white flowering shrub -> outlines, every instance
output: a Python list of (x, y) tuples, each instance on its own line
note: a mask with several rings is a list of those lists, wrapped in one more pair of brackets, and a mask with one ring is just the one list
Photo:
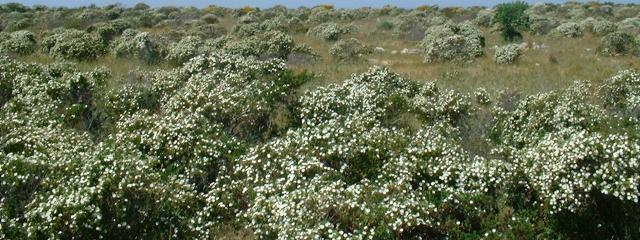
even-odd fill
[(150, 156), (157, 158), (159, 166), (176, 171), (195, 184), (197, 188), (202, 189), (215, 179), (222, 165), (230, 160), (229, 156), (235, 153), (239, 143), (231, 137), (225, 136), (222, 125), (209, 122), (204, 116), (193, 112), (172, 112), (167, 115), (152, 115), (145, 111), (139, 111), (116, 124), (117, 131), (114, 136), (114, 141), (121, 141), (125, 143), (122, 147), (129, 147)]
[(237, 39), (220, 39), (225, 42), (220, 42), (219, 46), (215, 47), (225, 52), (238, 55), (258, 57), (257, 58), (265, 60), (273, 58), (286, 59), (288, 55), (294, 51), (296, 47), (292, 37), (285, 33), (277, 31), (269, 31), (267, 32), (261, 33), (248, 37), (236, 40)]
[(67, 29), (65, 30), (60, 30), (50, 36), (44, 38), (41, 43), (44, 52), (55, 58), (69, 60), (92, 60), (103, 54), (105, 50), (101, 41), (95, 36), (86, 32), (78, 30)]
[(511, 64), (517, 61), (522, 54), (522, 49), (520, 45), (521, 44), (507, 44), (509, 45), (502, 46), (497, 48), (494, 55), (494, 61), (499, 64)]
[(138, 32), (127, 28), (120, 38), (113, 42), (112, 46), (111, 51), (113, 55), (119, 58), (136, 58), (144, 61), (148, 63), (152, 63), (160, 60), (160, 55), (161, 53), (159, 49), (160, 48), (151, 38), (148, 32)]
[(595, 34), (600, 35), (604, 35), (608, 34), (617, 30), (617, 26), (612, 22), (607, 20), (598, 20), (594, 22), (591, 28), (591, 31)]
[(604, 83), (600, 88), (601, 93), (604, 104), (604, 106), (615, 114), (621, 117), (634, 117), (640, 120), (640, 75), (637, 71), (629, 70), (625, 70), (620, 72)]
[(631, 17), (633, 18), (628, 18), (618, 22), (617, 24), (618, 26), (618, 30), (629, 33), (630, 34), (640, 34), (640, 17)]
[(172, 43), (169, 47), (167, 54), (164, 58), (173, 65), (180, 65), (186, 62), (190, 59), (200, 54), (204, 43), (201, 38), (194, 36), (186, 36), (176, 43)]
[(331, 41), (335, 41), (344, 35), (350, 33), (351, 31), (350, 27), (346, 26), (342, 26), (336, 23), (331, 22), (329, 23), (323, 23), (316, 26), (308, 30), (307, 35), (316, 37), (323, 40)]
[(438, 62), (456, 60), (469, 61), (479, 56), (483, 55), (484, 41), (484, 35), (480, 30), (468, 24), (446, 24), (448, 25), (436, 26), (429, 28), (424, 39), (419, 45), (423, 52), (425, 61), (428, 62)]
[(339, 61), (346, 61), (355, 60), (360, 58), (365, 55), (370, 54), (373, 52), (371, 48), (365, 45), (357, 39), (353, 38), (348, 39), (343, 39), (339, 40), (333, 44), (329, 51), (330, 55)]
[(106, 93), (105, 99), (103, 107), (108, 114), (109, 117), (114, 118), (111, 120), (118, 120), (123, 116), (128, 116), (142, 110), (156, 110), (159, 106), (160, 100), (160, 96), (152, 86), (148, 86), (148, 84), (133, 83), (127, 84), (119, 88), (113, 89)]
[[(640, 89), (640, 75), (636, 69), (624, 70), (593, 85), (580, 81), (565, 89), (528, 95), (516, 90), (494, 92), (483, 88), (461, 92), (444, 88), (433, 82), (408, 80), (386, 68), (376, 67), (332, 84), (321, 85), (302, 63), (318, 57), (308, 45), (295, 43), (294, 36), (320, 25), (340, 32), (330, 53), (341, 61), (371, 52), (363, 42), (345, 37), (354, 25), (341, 25), (329, 21), (388, 22), (394, 35), (411, 42), (425, 39), (420, 46), (427, 62), (458, 60), (468, 61), (483, 54), (483, 34), (475, 25), (488, 26), (490, 9), (422, 7), (412, 11), (390, 6), (379, 9), (335, 9), (329, 5), (307, 8), (234, 9), (212, 6), (205, 9), (172, 7), (150, 8), (142, 3), (133, 8), (112, 5), (101, 8), (52, 8), (0, 3), (0, 24), (9, 25), (0, 36), (0, 48), (6, 56), (0, 56), (0, 239), (422, 239), (640, 239)], [(596, 52), (602, 55), (632, 55), (619, 60), (634, 66), (639, 43), (633, 25), (639, 10), (635, 5), (596, 3), (535, 4), (527, 10), (534, 21), (531, 31), (542, 35), (563, 21), (574, 21), (582, 31), (605, 36)], [(62, 61), (94, 59), (107, 51), (119, 59), (139, 59), (155, 64), (131, 70), (101, 67), (85, 70), (101, 62), (77, 63)], [(499, 63), (513, 63), (527, 44), (501, 46), (494, 56)], [(22, 61), (50, 62), (47, 56), (17, 56), (32, 53), (34, 47), (41, 47), (58, 63), (27, 63)], [(237, 19), (239, 23), (227, 35), (224, 26)], [(441, 76), (448, 82), (460, 74), (457, 70)], [(59, 28), (50, 32), (13, 31), (28, 27), (31, 31)], [(112, 67), (112, 58), (99, 59)], [(576, 35), (571, 26), (564, 36)], [(371, 28), (361, 34), (376, 34)], [(455, 24), (476, 17), (476, 21)]]
[[(418, 84), (401, 78), (385, 69), (375, 68), (368, 72), (348, 80), (343, 85), (335, 85), (307, 93), (302, 99), (302, 111), (303, 127), (267, 144), (252, 149), (240, 159), (234, 171), (238, 180), (222, 188), (218, 191), (244, 196), (254, 196), (247, 209), (241, 212), (258, 236), (301, 239), (309, 238), (362, 239), (392, 238), (414, 236), (433, 237), (443, 233), (440, 227), (449, 216), (448, 207), (458, 205), (454, 199), (464, 196), (480, 195), (501, 184), (501, 180), (487, 178), (491, 173), (504, 176), (500, 167), (488, 161), (484, 164), (467, 163), (467, 155), (448, 136), (454, 136), (456, 132), (445, 123), (424, 128), (413, 135), (403, 129), (390, 126), (384, 122), (397, 102), (404, 98), (407, 105), (422, 105), (430, 100), (418, 100), (417, 94), (426, 94), (421, 98), (438, 98), (438, 94), (427, 96), (437, 90), (432, 86), (425, 86), (425, 90), (421, 90)], [(445, 108), (441, 106), (435, 109), (427, 108), (434, 111)], [(443, 201), (430, 201), (439, 198)]]
[[(594, 205), (610, 203), (621, 208), (629, 204), (635, 205), (639, 196), (637, 159), (639, 147), (637, 141), (624, 134), (611, 134), (598, 132), (599, 126), (604, 123), (605, 114), (598, 106), (586, 103), (586, 95), (590, 86), (583, 83), (578, 83), (571, 88), (560, 93), (541, 94), (524, 99), (514, 111), (502, 113), (496, 127), (499, 133), (495, 135), (500, 146), (494, 150), (512, 163), (513, 170), (518, 176), (520, 183), (526, 183), (527, 188), (534, 192), (540, 207), (560, 218), (567, 216), (592, 218), (604, 211), (612, 211), (597, 209)], [(596, 231), (586, 231), (592, 234), (603, 234)], [(612, 220), (618, 218), (611, 215)]]
[(300, 79), (290, 76), (284, 69), (284, 62), (276, 59), (261, 61), (254, 58), (219, 53), (208, 56), (199, 56), (186, 63), (182, 70), (187, 72), (190, 76), (183, 87), (177, 91), (173, 97), (169, 98), (163, 108), (167, 111), (194, 111), (203, 115), (211, 121), (223, 123), (226, 130), (237, 136), (245, 138), (258, 138), (272, 130), (268, 126), (270, 113), (276, 109), (278, 103), (285, 103), (287, 95), (296, 87), (303, 83)]
[(36, 49), (36, 44), (35, 36), (32, 32), (24, 30), (8, 33), (0, 33), (0, 52), (8, 53), (12, 53), (21, 55), (25, 55), (33, 53)]
[(579, 38), (583, 36), (584, 34), (584, 28), (580, 23), (572, 22), (567, 22), (560, 25), (553, 30), (552, 34), (555, 36), (564, 37), (575, 38)]
[(640, 47), (636, 38), (633, 36), (624, 32), (620, 32), (616, 31), (608, 34), (604, 36), (601, 40), (600, 46), (598, 46), (598, 53), (605, 56), (624, 55), (633, 55), (640, 56)]

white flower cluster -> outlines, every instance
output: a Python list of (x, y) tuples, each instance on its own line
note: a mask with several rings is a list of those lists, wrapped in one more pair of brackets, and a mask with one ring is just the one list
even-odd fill
[(498, 47), (495, 51), (494, 57), (494, 61), (499, 64), (510, 64), (514, 63), (519, 59), (522, 54), (522, 49), (520, 44), (514, 44), (516, 43), (512, 44), (509, 44), (504, 46)]
[(607, 135), (592, 131), (603, 121), (604, 113), (597, 106), (584, 103), (589, 86), (583, 83), (577, 83), (576, 85), (562, 93), (543, 94), (525, 99), (515, 111), (507, 113), (497, 125), (500, 132), (502, 145), (497, 151), (505, 155), (514, 162), (513, 171), (522, 172), (544, 205), (549, 206), (552, 213), (563, 211), (582, 211), (590, 201), (595, 191), (626, 201), (637, 202), (640, 195), (638, 186), (640, 178), (638, 170), (638, 161), (640, 145), (625, 135), (614, 134)]
[(469, 61), (484, 54), (484, 37), (483, 32), (469, 24), (465, 23), (463, 24), (449, 24), (436, 26), (429, 28), (424, 39), (418, 46), (423, 50), (424, 57), (426, 62), (437, 62), (455, 60)]
[(24, 30), (9, 33), (1, 32), (0, 35), (0, 52), (8, 53), (12, 53), (21, 55), (25, 55), (33, 53), (36, 49), (36, 43), (34, 34), (32, 32)]

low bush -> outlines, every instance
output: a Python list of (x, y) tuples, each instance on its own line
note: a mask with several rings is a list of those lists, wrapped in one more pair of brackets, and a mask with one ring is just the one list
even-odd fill
[(479, 56), (483, 55), (484, 41), (484, 35), (480, 30), (468, 24), (462, 24), (458, 25), (454, 24), (449, 24), (441, 26), (434, 26), (428, 30), (424, 39), (419, 45), (423, 52), (425, 61), (428, 62), (438, 62), (454, 60), (470, 61)]
[(631, 35), (624, 32), (613, 32), (606, 35), (602, 38), (597, 50), (598, 53), (605, 56), (622, 55), (633, 55), (640, 56), (640, 47), (636, 38)]
[(51, 56), (55, 58), (69, 60), (76, 60), (80, 61), (85, 60), (93, 60), (104, 53), (105, 49), (101, 41), (96, 36), (83, 31), (71, 29), (67, 29), (65, 30), (59, 30), (42, 40), (43, 51)]
[(584, 29), (582, 25), (578, 23), (572, 22), (567, 22), (560, 25), (553, 30), (552, 34), (555, 36), (561, 37), (578, 38), (582, 37), (584, 34)]
[(316, 37), (323, 40), (332, 41), (336, 41), (342, 36), (350, 32), (350, 28), (346, 26), (342, 26), (336, 23), (323, 23), (312, 28), (308, 30), (307, 35)]
[(202, 53), (202, 49), (204, 45), (204, 43), (201, 38), (194, 36), (186, 36), (176, 43), (172, 43), (169, 47), (165, 59), (170, 63), (174, 65), (180, 65), (186, 62), (190, 59)]
[(628, 18), (621, 21), (617, 23), (618, 27), (618, 30), (631, 34), (640, 34), (640, 17), (631, 17), (633, 18)]
[(614, 23), (607, 20), (598, 20), (594, 22), (593, 21), (593, 25), (591, 29), (592, 32), (597, 35), (604, 35), (608, 34), (617, 30), (617, 26)]
[(358, 59), (365, 55), (370, 54), (373, 52), (370, 47), (366, 46), (357, 39), (353, 38), (349, 39), (342, 39), (333, 44), (329, 51), (331, 56), (340, 61), (350, 61)]
[(111, 51), (114, 56), (121, 58), (134, 58), (139, 59), (148, 63), (153, 63), (159, 61), (161, 58), (161, 53), (160, 48), (157, 44), (153, 42), (148, 32), (138, 32), (134, 30), (129, 29), (124, 32), (122, 36), (113, 43)]
[(499, 64), (510, 64), (514, 63), (519, 59), (522, 54), (522, 49), (520, 45), (521, 44), (510, 44), (508, 45), (502, 46), (497, 48), (494, 55), (494, 61)]
[(36, 49), (37, 42), (36, 44), (35, 36), (32, 32), (23, 30), (10, 33), (0, 33), (0, 52), (17, 54), (20, 55), (25, 55), (33, 53)]

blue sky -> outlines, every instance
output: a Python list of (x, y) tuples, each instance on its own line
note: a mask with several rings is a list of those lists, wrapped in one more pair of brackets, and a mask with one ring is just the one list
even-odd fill
[[(144, 2), (154, 7), (163, 6), (190, 6), (203, 7), (211, 4), (229, 7), (240, 7), (248, 5), (266, 8), (279, 4), (294, 8), (301, 6), (315, 6), (321, 4), (332, 4), (338, 7), (344, 7), (346, 8), (368, 6), (373, 7), (379, 7), (388, 4), (395, 5), (400, 7), (411, 8), (421, 5), (458, 6), (490, 6), (502, 2), (511, 2), (502, 0), (436, 0), (426, 1), (410, 0), (400, 1), (378, 0), (308, 0), (304, 1), (300, 0), (296, 1), (292, 0), (265, 0), (261, 1), (249, 0), (228, 0), (224, 1), (218, 0), (183, 0), (179, 1), (173, 0), (118, 0), (21, 0), (0, 0), (0, 3), (15, 2), (19, 2), (26, 5), (41, 4), (52, 6), (66, 6), (73, 7), (87, 5), (91, 4), (104, 5), (116, 3), (121, 3), (128, 6), (131, 6), (139, 2)], [(538, 0), (529, 0), (530, 3), (541, 2), (550, 2), (561, 3), (565, 1), (559, 0), (544, 1)], [(629, 3), (638, 2), (638, 0), (612, 0), (612, 2), (621, 3)]]

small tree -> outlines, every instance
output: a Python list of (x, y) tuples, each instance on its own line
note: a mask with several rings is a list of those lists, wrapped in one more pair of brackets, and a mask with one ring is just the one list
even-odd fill
[(525, 12), (528, 7), (528, 4), (522, 1), (517, 1), (510, 3), (505, 3), (497, 5), (496, 13), (494, 17), (494, 22), (500, 24), (500, 28), (501, 34), (504, 40), (510, 42), (522, 39), (522, 35), (519, 31), (526, 29), (529, 25), (529, 19)]

